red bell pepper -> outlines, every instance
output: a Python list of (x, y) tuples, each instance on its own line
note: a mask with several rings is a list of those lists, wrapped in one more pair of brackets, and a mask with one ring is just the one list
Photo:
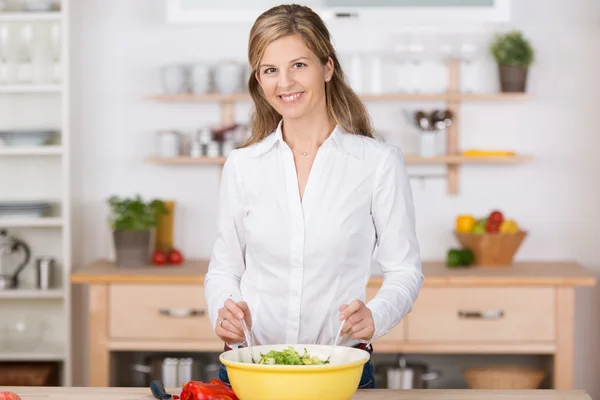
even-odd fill
[(182, 400), (239, 400), (231, 388), (223, 382), (217, 379), (212, 379), (209, 383), (196, 381), (191, 381), (184, 385), (180, 398)]

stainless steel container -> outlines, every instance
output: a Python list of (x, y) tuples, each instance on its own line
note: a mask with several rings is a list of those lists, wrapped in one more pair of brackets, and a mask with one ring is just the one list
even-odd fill
[(43, 290), (51, 289), (55, 265), (55, 260), (49, 257), (41, 257), (36, 260), (36, 288)]
[(435, 370), (430, 371), (426, 364), (418, 363), (408, 363), (404, 358), (400, 358), (397, 363), (391, 364), (378, 364), (375, 369), (379, 375), (380, 372), (384, 380), (383, 385), (388, 389), (426, 389), (429, 387), (428, 382), (432, 381), (441, 377), (441, 371)]

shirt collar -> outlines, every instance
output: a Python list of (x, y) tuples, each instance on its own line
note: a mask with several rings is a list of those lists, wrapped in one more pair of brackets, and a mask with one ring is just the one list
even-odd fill
[[(332, 140), (340, 149), (353, 156), (361, 160), (363, 156), (363, 144), (359, 136), (345, 132), (341, 126), (337, 125), (336, 126), (325, 143), (329, 140)], [(275, 130), (256, 145), (253, 155), (258, 156), (262, 155), (269, 151), (273, 146), (283, 140), (282, 129), (283, 120), (280, 120)]]

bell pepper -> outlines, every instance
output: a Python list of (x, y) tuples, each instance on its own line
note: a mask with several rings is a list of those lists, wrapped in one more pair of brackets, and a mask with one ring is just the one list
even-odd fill
[(473, 216), (469, 215), (459, 215), (456, 219), (456, 231), (459, 232), (471, 232), (476, 224), (476, 220)]
[(213, 379), (209, 382), (191, 381), (184, 385), (180, 398), (182, 400), (239, 400), (231, 388), (223, 382), (217, 379)]
[(474, 261), (474, 256), (473, 252), (469, 249), (449, 249), (447, 256), (446, 263), (449, 268), (453, 268), (466, 267), (472, 265)]

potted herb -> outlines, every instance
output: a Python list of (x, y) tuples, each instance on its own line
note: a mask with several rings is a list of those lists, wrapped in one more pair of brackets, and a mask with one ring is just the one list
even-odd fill
[(499, 67), (499, 73), (501, 92), (525, 92), (529, 67), (534, 61), (534, 50), (531, 44), (523, 35), (520, 31), (514, 30), (507, 33), (497, 36), (490, 45), (490, 50)]
[(117, 265), (123, 267), (131, 267), (144, 266), (149, 264), (153, 248), (154, 232), (159, 220), (160, 215), (167, 214), (168, 210), (163, 201), (157, 199), (146, 202), (137, 194), (134, 198), (112, 196), (107, 200), (111, 210), (110, 222), (113, 233)]

